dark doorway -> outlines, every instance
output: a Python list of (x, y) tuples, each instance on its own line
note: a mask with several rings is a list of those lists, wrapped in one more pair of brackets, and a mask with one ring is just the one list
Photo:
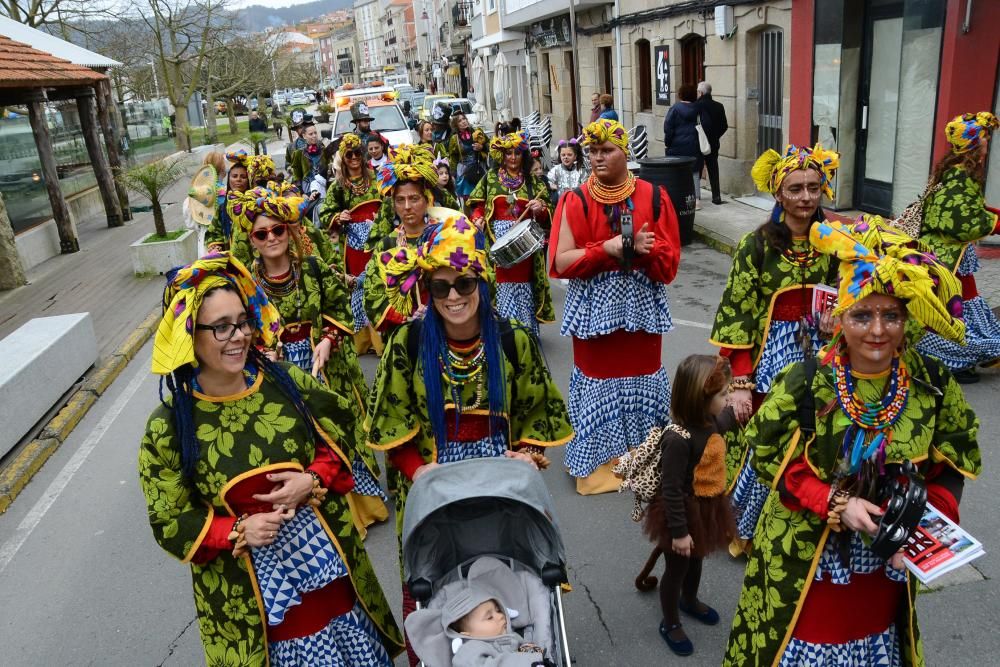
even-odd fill
[[(599, 63), (601, 78), (602, 93), (614, 95), (613, 64), (612, 47), (599, 47)], [(615, 100), (616, 107), (620, 102)]]
[(695, 86), (704, 79), (705, 43), (705, 39), (702, 35), (693, 34), (685, 37), (681, 40), (681, 85), (690, 85)]
[(758, 153), (762, 153), (770, 148), (782, 154), (784, 148), (782, 124), (783, 120), (783, 34), (780, 28), (769, 28), (759, 32), (758, 65)]
[(564, 57), (565, 66), (570, 75), (570, 85), (572, 109), (572, 118), (573, 136), (578, 136), (582, 130), (579, 121), (579, 115), (576, 74), (575, 70), (574, 55), (572, 51), (566, 51)]

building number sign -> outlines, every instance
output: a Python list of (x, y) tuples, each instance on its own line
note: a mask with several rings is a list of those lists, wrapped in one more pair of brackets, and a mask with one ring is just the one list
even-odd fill
[(655, 46), (654, 53), (656, 88), (656, 105), (670, 106), (670, 73), (669, 46), (665, 45)]

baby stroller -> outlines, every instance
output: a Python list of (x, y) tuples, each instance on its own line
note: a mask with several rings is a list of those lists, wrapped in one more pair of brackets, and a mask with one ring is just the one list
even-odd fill
[[(545, 648), (547, 658), (560, 667), (570, 667), (571, 663), (560, 585), (567, 582), (564, 546), (556, 524), (549, 493), (539, 472), (523, 461), (500, 458), (484, 458), (444, 464), (428, 471), (413, 484), (407, 498), (402, 537), (404, 576), (418, 607), (443, 605), (453, 582), (469, 581), (496, 559), (508, 566), (522, 583), (523, 595), (518, 617), (510, 619), (513, 629), (530, 641)], [(447, 665), (431, 665), (427, 667), (451, 667)]]

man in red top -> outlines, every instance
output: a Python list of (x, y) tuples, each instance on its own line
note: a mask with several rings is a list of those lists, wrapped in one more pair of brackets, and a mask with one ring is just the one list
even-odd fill
[(569, 279), (561, 334), (573, 336), (574, 362), (569, 391), (569, 415), (576, 434), (567, 446), (566, 465), (577, 481), (577, 492), (586, 495), (616, 490), (621, 482), (610, 471), (619, 456), (642, 443), (652, 428), (669, 422), (670, 383), (661, 361), (662, 335), (672, 329), (666, 285), (674, 279), (679, 261), (680, 245), (676, 213), (663, 188), (635, 178), (627, 168), (628, 134), (619, 122), (601, 118), (584, 129), (584, 143), (590, 147), (591, 176), (581, 187), (563, 196), (554, 216), (550, 245), (555, 249), (549, 264), (550, 276)]

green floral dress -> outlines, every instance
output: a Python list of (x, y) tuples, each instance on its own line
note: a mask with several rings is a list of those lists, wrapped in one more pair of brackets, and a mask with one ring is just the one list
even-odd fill
[[(731, 631), (724, 666), (777, 665), (793, 638), (795, 624), (831, 533), (824, 519), (808, 510), (794, 511), (782, 503), (776, 488), (790, 462), (803, 457), (820, 481), (830, 483), (842, 446), (843, 434), (850, 422), (839, 408), (826, 415), (817, 414), (815, 436), (804, 442), (799, 431), (797, 406), (805, 392), (806, 375), (803, 364), (793, 364), (780, 374), (762, 406), (746, 427), (745, 436), (755, 444), (754, 466), (761, 481), (770, 488), (746, 570), (744, 583)], [(972, 479), (982, 470), (977, 437), (978, 421), (956, 381), (941, 369), (940, 376), (946, 382), (939, 412), (931, 388), (933, 379), (926, 366), (935, 362), (908, 350), (902, 358), (913, 378), (906, 408), (893, 428), (892, 440), (886, 451), (886, 463), (914, 460), (925, 473), (931, 464), (941, 463)], [(915, 611), (916, 579), (905, 573), (908, 595), (901, 603), (896, 623), (899, 650), (903, 665), (924, 665), (924, 660)], [(818, 411), (836, 398), (831, 369), (820, 368), (810, 385)], [(856, 378), (857, 390), (864, 397), (881, 397), (886, 377), (871, 379)], [(830, 614), (847, 614), (851, 610), (831, 610)]]
[[(236, 517), (227, 500), (227, 494), (240, 476), (283, 464), (302, 469), (314, 460), (316, 443), (291, 402), (271, 380), (260, 373), (249, 388), (237, 395), (216, 398), (195, 394), (193, 417), (201, 453), (192, 480), (186, 480), (181, 471), (181, 451), (170, 410), (162, 404), (151, 413), (139, 450), (138, 467), (141, 488), (146, 499), (149, 520), (157, 543), (172, 556), (190, 565), (195, 602), (206, 662), (210, 667), (234, 665), (263, 667), (269, 664), (265, 611), (250, 554), (235, 560), (227, 551), (203, 564), (191, 563), (215, 516)], [(331, 492), (317, 512), (326, 532), (348, 566), (350, 579), (359, 601), (376, 628), (390, 655), (401, 651), (403, 640), (354, 524), (347, 497)], [(285, 366), (338, 458), (347, 465), (357, 452), (352, 429), (343, 431), (339, 425), (354, 423), (355, 403), (322, 388), (315, 380), (291, 365)]]
[[(387, 452), (412, 442), (425, 462), (443, 462), (483, 456), (478, 442), (449, 442), (447, 457), (436, 445), (428, 412), (421, 361), (410, 359), (408, 340), (412, 325), (406, 324), (399, 328), (390, 339), (378, 366), (369, 400), (368, 447)], [(506, 415), (508, 432), (494, 455), (502, 455), (503, 450), (520, 446), (548, 447), (566, 444), (573, 434), (563, 399), (549, 372), (537, 344), (523, 328), (513, 324), (514, 345), (517, 355), (516, 366), (505, 354), (507, 386), (506, 404), (510, 407)], [(395, 489), (397, 531), (401, 537), (406, 497), (412, 482), (389, 462), (388, 469), (391, 487)], [(475, 402), (476, 384), (470, 383), (462, 387), (462, 405), (471, 405)], [(486, 410), (473, 410), (471, 414), (489, 414)], [(446, 403), (446, 409), (453, 416), (451, 403)]]
[[(290, 295), (273, 294), (265, 284), (265, 291), (281, 315), (281, 330), (279, 334), (285, 359), (307, 373), (312, 371), (314, 347), (322, 340), (325, 331), (335, 330), (342, 334), (339, 345), (333, 350), (323, 372), (324, 384), (339, 395), (346, 397), (355, 405), (355, 417), (351, 427), (357, 442), (363, 442), (363, 417), (368, 390), (353, 342), (353, 324), (347, 290), (341, 279), (316, 257), (308, 257), (303, 263), (298, 285)], [(362, 495), (382, 496), (377, 480), (380, 471), (374, 456), (366, 447), (357, 448), (352, 468), (356, 478), (356, 491)]]
[[(496, 267), (497, 284), (496, 301), (497, 311), (504, 317), (515, 319), (527, 326), (537, 335), (539, 323), (552, 323), (555, 317), (544, 252), (538, 251), (530, 258), (509, 269)], [(489, 251), (496, 239), (501, 237), (514, 226), (522, 208), (532, 199), (541, 199), (546, 205), (543, 226), (549, 223), (552, 213), (548, 189), (544, 180), (527, 175), (522, 185), (514, 191), (509, 191), (501, 184), (498, 169), (491, 169), (479, 182), (468, 197), (467, 204), (473, 218), (482, 217), (485, 221), (486, 250)], [(529, 262), (530, 267), (527, 273), (522, 265)]]

